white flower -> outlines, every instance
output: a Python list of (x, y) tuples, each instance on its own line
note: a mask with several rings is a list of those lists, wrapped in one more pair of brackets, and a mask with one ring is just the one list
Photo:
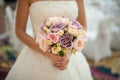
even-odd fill
[(52, 47), (51, 51), (52, 51), (53, 54), (58, 54), (58, 48), (56, 47)]
[(78, 31), (74, 29), (70, 28), (68, 28), (68, 33), (69, 33), (75, 36), (78, 36)]
[(51, 17), (47, 19), (53, 23), (59, 22), (59, 18), (57, 17)]
[(59, 30), (57, 33), (61, 36), (65, 33), (64, 32), (63, 30)]
[(59, 18), (59, 20), (61, 23), (68, 24), (69, 23), (69, 19), (67, 18), (61, 18), (63, 17)]
[(52, 25), (51, 21), (47, 21), (46, 24), (47, 26), (51, 26)]

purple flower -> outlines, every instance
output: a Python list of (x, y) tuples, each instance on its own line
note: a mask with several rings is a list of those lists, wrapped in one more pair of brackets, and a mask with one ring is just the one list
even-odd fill
[(63, 47), (67, 48), (71, 48), (72, 46), (72, 38), (73, 36), (69, 34), (64, 34), (64, 35), (60, 37), (60, 43)]
[(56, 23), (54, 24), (50, 27), (50, 30), (53, 32), (58, 32), (60, 30), (64, 29), (66, 26), (66, 24), (60, 23)]
[(82, 26), (79, 22), (74, 19), (69, 19), (72, 21), (72, 25), (74, 25), (79, 29), (83, 28), (82, 27)]

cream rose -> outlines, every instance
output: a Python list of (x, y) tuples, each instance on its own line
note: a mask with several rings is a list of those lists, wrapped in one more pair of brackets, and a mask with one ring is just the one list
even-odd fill
[(47, 40), (45, 38), (41, 38), (39, 41), (39, 48), (45, 52), (49, 49), (49, 47), (47, 43)]

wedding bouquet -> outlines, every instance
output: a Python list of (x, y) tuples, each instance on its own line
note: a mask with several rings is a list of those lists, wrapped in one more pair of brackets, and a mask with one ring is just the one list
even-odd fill
[(36, 37), (36, 41), (39, 46), (39, 48), (45, 52), (48, 51), (53, 54), (60, 55), (60, 56), (64, 56), (64, 54), (71, 54), (77, 52), (75, 51), (80, 51), (84, 46), (84, 44), (87, 38), (86, 33), (86, 32), (83, 28), (79, 22), (74, 19), (72, 19), (61, 17), (51, 17), (49, 18), (40, 25), (40, 29), (39, 29), (37, 34)]

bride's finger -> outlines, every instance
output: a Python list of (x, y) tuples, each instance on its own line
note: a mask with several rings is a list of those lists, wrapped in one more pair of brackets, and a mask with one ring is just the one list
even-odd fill
[(63, 60), (64, 58), (60, 56), (56, 55), (51, 55), (54, 59), (59, 60)]
[(69, 54), (66, 54), (62, 57), (58, 55), (50, 54), (52, 55), (50, 56), (56, 60), (60, 61), (64, 61), (69, 58)]
[(55, 63), (61, 65), (67, 64), (69, 61), (69, 59), (65, 59), (63, 62), (63, 60), (59, 61), (60, 60), (55, 60)]
[(63, 62), (57, 62), (56, 60), (55, 64), (58, 68), (59, 67), (63, 66), (68, 65), (69, 61), (68, 60)]
[(65, 66), (58, 66), (60, 67), (57, 66), (58, 69), (63, 70), (67, 68), (67, 65), (63, 65)]

